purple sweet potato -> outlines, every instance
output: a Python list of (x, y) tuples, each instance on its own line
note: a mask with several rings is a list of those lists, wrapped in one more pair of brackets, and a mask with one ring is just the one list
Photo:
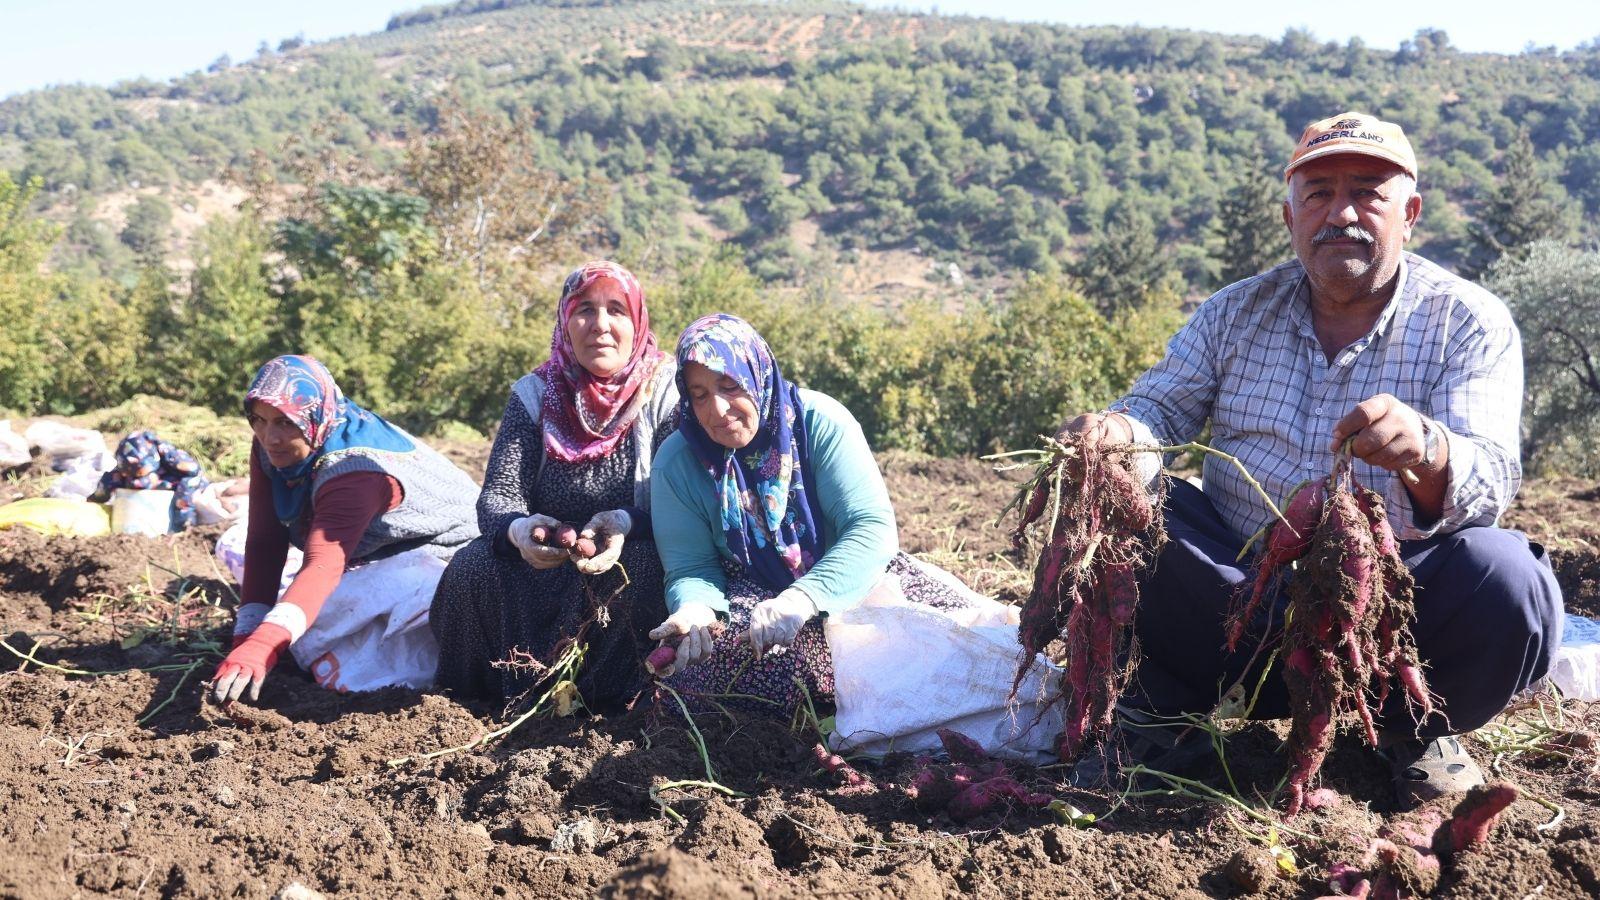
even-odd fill
[(1008, 775), (1001, 775), (968, 786), (954, 797), (946, 808), (947, 814), (955, 821), (967, 821), (989, 813), (1004, 812), (1015, 806), (1037, 809), (1047, 807), (1052, 798), (1046, 794), (1029, 792)]
[(667, 645), (663, 645), (658, 647), (649, 654), (645, 661), (645, 667), (650, 674), (655, 675), (671, 666), (676, 662), (677, 654), (674, 647)]
[(1284, 510), (1282, 520), (1275, 520), (1267, 531), (1264, 548), (1256, 563), (1256, 574), (1247, 597), (1232, 614), (1228, 623), (1227, 641), (1229, 650), (1235, 650), (1251, 620), (1278, 581), (1284, 570), (1289, 564), (1305, 555), (1311, 544), (1312, 536), (1322, 519), (1325, 500), (1325, 490), (1322, 481), (1307, 481), (1296, 488)]
[(949, 757), (953, 763), (975, 766), (983, 766), (989, 762), (989, 756), (980, 744), (961, 733), (947, 728), (941, 728), (935, 732)]
[(553, 541), (554, 545), (563, 549), (571, 549), (576, 545), (578, 538), (578, 529), (570, 524), (564, 523), (554, 530)]
[[(1290, 770), (1287, 786), (1288, 815), (1297, 814), (1332, 742), (1335, 723), (1342, 717), (1359, 721), (1370, 744), (1378, 742), (1374, 718), (1394, 682), (1402, 685), (1424, 718), (1433, 708), (1409, 628), (1415, 617), (1411, 578), (1402, 561), (1380, 497), (1355, 483), (1347, 456), (1341, 455), (1321, 488), (1320, 517), (1289, 581), (1289, 607), (1283, 637), (1283, 671), (1291, 701)], [(1230, 639), (1237, 636), (1240, 619), (1234, 619)]]
[(860, 787), (870, 783), (868, 779), (846, 761), (842, 756), (830, 752), (821, 742), (813, 747), (812, 753), (814, 761), (827, 773), (836, 776), (840, 783), (847, 787)]
[(1131, 632), (1139, 598), (1139, 576), (1154, 560), (1164, 539), (1159, 503), (1138, 479), (1131, 453), (1105, 449), (1078, 436), (1064, 435), (1060, 449), (1030, 483), (1014, 538), (1020, 547), (1031, 530), (1037, 536), (1039, 549), (1032, 589), (1022, 608), (1018, 638), (1024, 651), (1013, 684), (1014, 694), (1035, 664), (1035, 655), (1059, 643), (1067, 676), (1061, 702), (1066, 706), (1064, 731), (1057, 743), (1063, 759), (1072, 760), (1091, 742), (1109, 731), (1115, 699), (1120, 696), (1130, 670)]
[(1516, 786), (1506, 782), (1495, 782), (1476, 786), (1469, 790), (1453, 811), (1449, 819), (1443, 822), (1434, 833), (1432, 843), (1434, 852), (1444, 856), (1471, 850), (1485, 843), (1500, 814), (1521, 796)]

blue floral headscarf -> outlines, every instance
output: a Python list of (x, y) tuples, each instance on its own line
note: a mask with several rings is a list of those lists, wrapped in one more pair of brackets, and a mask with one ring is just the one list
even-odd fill
[(88, 499), (94, 502), (107, 502), (117, 488), (170, 490), (175, 494), (171, 515), (174, 531), (196, 524), (193, 496), (209, 484), (199, 464), (191, 454), (160, 438), (154, 431), (144, 430), (126, 435), (119, 443), (114, 454), (115, 467), (103, 474), (96, 490)]
[(276, 517), (287, 526), (296, 521), (304, 511), (312, 489), (312, 475), (319, 460), (327, 453), (358, 447), (404, 453), (414, 449), (414, 443), (403, 431), (344, 396), (324, 365), (310, 356), (286, 355), (272, 359), (259, 369), (244, 398), (244, 409), (248, 417), (252, 401), (264, 401), (295, 422), (313, 449), (307, 459), (286, 469), (273, 466), (262, 451), (262, 464), (271, 482)]
[[(817, 526), (821, 516), (806, 488), (808, 453), (803, 409), (797, 387), (783, 379), (768, 345), (746, 321), (731, 315), (715, 314), (696, 320), (682, 335), (677, 346), (677, 378), (680, 395), (680, 430), (717, 487), (722, 526), (729, 551), (759, 581), (779, 591), (792, 583), (813, 565), (821, 547)], [(715, 442), (696, 419), (685, 381), (685, 365), (694, 362), (735, 380), (756, 404), (760, 419), (755, 438), (745, 447), (733, 451)]]

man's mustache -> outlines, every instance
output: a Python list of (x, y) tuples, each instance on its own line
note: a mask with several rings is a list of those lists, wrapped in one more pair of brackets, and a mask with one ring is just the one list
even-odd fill
[(1356, 240), (1369, 244), (1374, 243), (1375, 239), (1372, 234), (1359, 226), (1353, 224), (1345, 227), (1325, 226), (1316, 233), (1312, 239), (1314, 244), (1337, 240)]

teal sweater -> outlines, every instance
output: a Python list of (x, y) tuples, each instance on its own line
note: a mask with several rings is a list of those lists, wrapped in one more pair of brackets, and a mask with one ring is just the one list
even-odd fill
[[(804, 389), (800, 390), (809, 446), (807, 490), (815, 496), (822, 512), (819, 559), (797, 583), (824, 613), (842, 611), (855, 605), (879, 579), (898, 548), (897, 529), (887, 490), (859, 424), (845, 407), (826, 395)], [(666, 609), (675, 613), (684, 603), (700, 603), (726, 614), (726, 577), (720, 559), (732, 559), (721, 527), (715, 487), (680, 431), (664, 441), (655, 458), (651, 489), (651, 507), (655, 541), (666, 571)]]

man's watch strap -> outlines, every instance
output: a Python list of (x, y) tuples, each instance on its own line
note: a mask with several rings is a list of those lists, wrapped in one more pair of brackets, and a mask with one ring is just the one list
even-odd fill
[(1440, 427), (1426, 416), (1420, 416), (1423, 435), (1423, 465), (1432, 466), (1438, 458), (1442, 437)]

